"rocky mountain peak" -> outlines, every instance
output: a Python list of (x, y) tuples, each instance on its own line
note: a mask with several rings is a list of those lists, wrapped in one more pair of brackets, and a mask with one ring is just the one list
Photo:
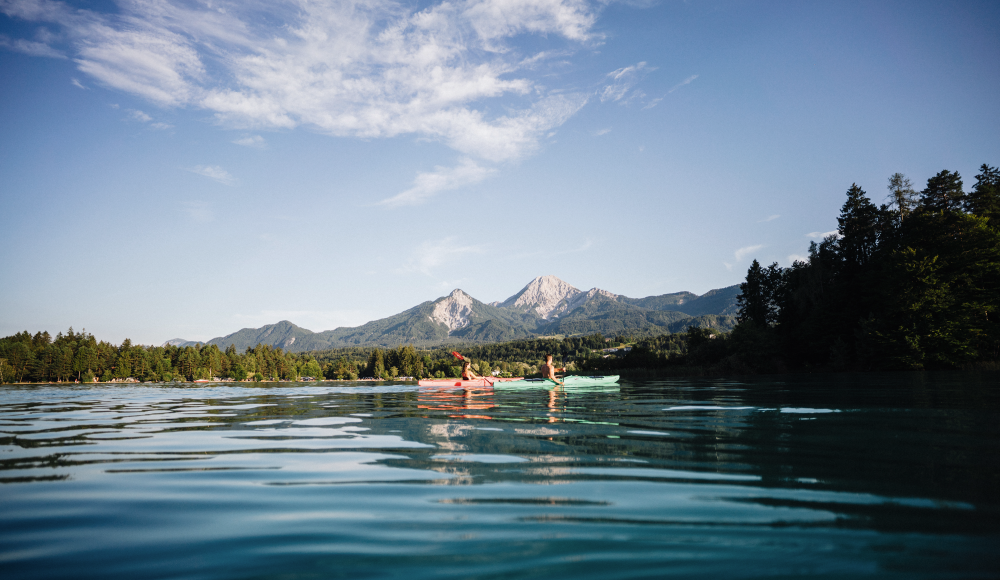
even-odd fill
[(436, 303), (429, 319), (437, 324), (443, 324), (448, 327), (449, 333), (462, 328), (470, 324), (470, 317), (473, 311), (473, 298), (460, 289), (454, 289), (450, 295), (440, 300)]
[(522, 308), (533, 309), (542, 319), (547, 319), (566, 310), (569, 302), (582, 293), (578, 289), (552, 275), (536, 277), (522, 290), (499, 305), (506, 308)]
[(586, 292), (581, 292), (578, 294), (567, 300), (567, 303), (564, 312), (568, 313), (578, 307), (583, 305), (597, 297), (603, 297), (617, 302), (618, 295), (612, 293), (602, 289), (597, 288), (593, 288)]

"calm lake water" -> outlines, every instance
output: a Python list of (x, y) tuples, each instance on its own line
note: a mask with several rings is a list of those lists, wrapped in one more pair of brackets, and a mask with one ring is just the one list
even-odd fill
[(342, 383), (188, 386), (46, 386), (0, 387), (0, 574), (4, 578), (499, 578), (808, 577), (997, 578), (1000, 566), (1000, 374), (942, 374), (790, 376), (749, 380), (622, 380), (619, 387), (577, 391), (433, 390), (410, 385)]

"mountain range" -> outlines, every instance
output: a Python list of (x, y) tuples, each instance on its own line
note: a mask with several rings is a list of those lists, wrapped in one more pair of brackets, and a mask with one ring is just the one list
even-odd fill
[[(533, 280), (519, 292), (502, 302), (483, 303), (457, 288), (445, 297), (420, 304), (403, 312), (356, 327), (343, 327), (316, 333), (286, 321), (257, 328), (248, 328), (207, 341), (224, 349), (231, 344), (239, 351), (262, 344), (297, 352), (356, 346), (435, 345), (451, 342), (495, 342), (542, 336), (602, 333), (609, 336), (628, 333), (659, 334), (679, 332), (692, 325), (729, 331), (735, 323), (737, 286), (712, 290), (700, 296), (687, 291), (643, 298), (631, 298), (596, 288), (584, 292), (554, 276), (541, 276)], [(199, 343), (172, 338), (168, 343), (183, 346), (192, 346)]]

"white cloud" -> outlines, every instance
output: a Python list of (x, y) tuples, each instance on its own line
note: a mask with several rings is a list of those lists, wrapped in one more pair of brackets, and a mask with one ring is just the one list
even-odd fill
[(663, 97), (659, 97), (649, 101), (643, 108), (643, 110), (650, 109), (654, 107), (660, 103), (663, 99)]
[(413, 187), (390, 198), (383, 200), (378, 204), (393, 208), (403, 206), (418, 205), (425, 202), (431, 197), (442, 191), (454, 189), (476, 183), (495, 173), (495, 169), (481, 167), (471, 159), (465, 158), (456, 167), (435, 167), (435, 171), (418, 174), (414, 181)]
[(594, 133), (595, 136), (602, 136), (611, 132), (612, 130), (610, 127), (608, 128), (601, 129), (595, 132)]
[(483, 247), (474, 245), (461, 245), (457, 237), (448, 237), (440, 240), (423, 242), (415, 249), (408, 263), (408, 269), (430, 275), (432, 271), (443, 265), (452, 263), (466, 256), (483, 253)]
[(730, 272), (736, 264), (742, 261), (746, 257), (751, 254), (764, 247), (763, 245), (755, 245), (738, 248), (734, 253), (735, 261), (734, 263), (723, 262), (723, 264)]
[(737, 262), (741, 261), (747, 256), (751, 254), (764, 247), (763, 245), (754, 245), (752, 246), (743, 247), (738, 249), (734, 252), (734, 256)]
[(46, 44), (42, 42), (33, 41), (22, 39), (12, 39), (6, 35), (0, 34), (0, 47), (6, 48), (10, 50), (23, 53), (31, 56), (66, 59), (66, 55)]
[(671, 93), (684, 86), (689, 84), (700, 76), (696, 74), (690, 76), (679, 83), (670, 89), (667, 93)]
[(81, 83), (78, 79), (74, 78), (71, 79), (71, 84), (81, 89), (88, 90), (88, 88)]
[(524, 32), (546, 34), (550, 33), (559, 34), (571, 40), (584, 41), (592, 37), (591, 28), (596, 20), (586, 1), (576, 0), (484, 0), (467, 2), (463, 14), (481, 38), (489, 40), (509, 37)]
[[(600, 6), (584, 0), (468, 0), (419, 6), (399, 0), (359, 0), (330, 3), (295, 0), (272, 3), (225, 3), (222, 7), (168, 0), (120, 3), (116, 14), (104, 14), (47, 0), (2, 0), (0, 9), (10, 17), (60, 26), (63, 43), (81, 71), (107, 87), (139, 96), (161, 107), (197, 107), (213, 113), (221, 124), (231, 127), (291, 128), (305, 126), (339, 137), (382, 138), (406, 135), (442, 142), (464, 156), (493, 164), (513, 161), (537, 151), (540, 139), (574, 115), (587, 101), (586, 94), (542, 86), (526, 74), (548, 65), (546, 60), (601, 41), (593, 29)], [(604, 99), (623, 100), (645, 63), (613, 72)], [(509, 45), (513, 37), (528, 34), (553, 44), (549, 37), (560, 37), (557, 50), (541, 51), (527, 58)]]
[(788, 256), (788, 261), (791, 265), (796, 262), (801, 262), (808, 263), (809, 261), (808, 256), (804, 256), (796, 254), (792, 254)]
[(140, 110), (129, 110), (129, 118), (140, 122), (147, 123), (152, 121), (152, 117)]
[(261, 135), (251, 135), (246, 137), (232, 141), (232, 143), (252, 148), (263, 149), (266, 147), (266, 141)]
[(610, 80), (609, 84), (605, 85), (599, 94), (600, 102), (615, 101), (620, 101), (625, 98), (631, 88), (641, 80), (640, 72), (646, 67), (646, 62), (640, 62), (634, 65), (618, 69), (606, 75)]
[(824, 239), (830, 236), (842, 237), (841, 236), (838, 229), (826, 232), (813, 232), (806, 234), (806, 237), (820, 239)]
[[(129, 119), (143, 123), (147, 123), (150, 128), (158, 130), (163, 130), (173, 128), (173, 125), (161, 122), (152, 122), (154, 118), (141, 110), (127, 109)], [(118, 108), (118, 105), (112, 105), (112, 108)]]
[(767, 218), (760, 220), (758, 220), (758, 223), (774, 221), (773, 220), (780, 218), (780, 214), (775, 214), (773, 215), (767, 217)]
[(218, 166), (212, 166), (200, 165), (192, 168), (188, 168), (187, 171), (201, 175), (222, 183), (222, 184), (231, 186), (236, 183), (236, 179), (225, 170)]

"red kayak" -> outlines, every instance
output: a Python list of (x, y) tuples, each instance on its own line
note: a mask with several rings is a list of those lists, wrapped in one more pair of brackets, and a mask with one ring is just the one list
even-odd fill
[(417, 382), (419, 386), (437, 387), (442, 388), (453, 387), (492, 387), (494, 383), (523, 380), (523, 377), (512, 377), (508, 378), (493, 377), (471, 380), (449, 379), (422, 379)]

